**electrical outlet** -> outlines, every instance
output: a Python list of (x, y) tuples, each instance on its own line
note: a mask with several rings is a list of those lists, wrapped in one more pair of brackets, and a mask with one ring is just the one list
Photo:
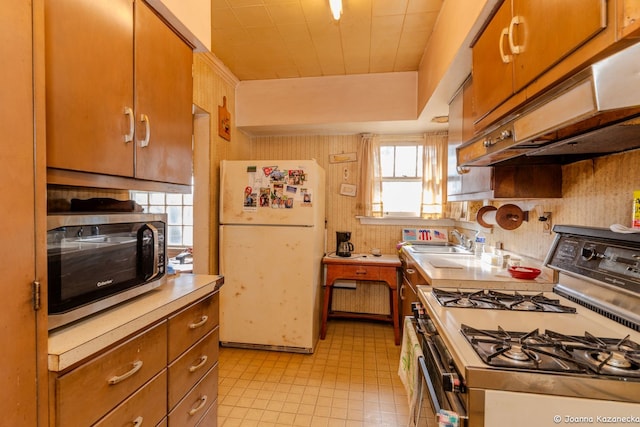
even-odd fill
[(349, 171), (347, 167), (345, 166), (343, 169), (343, 179), (345, 182), (348, 181), (349, 175)]

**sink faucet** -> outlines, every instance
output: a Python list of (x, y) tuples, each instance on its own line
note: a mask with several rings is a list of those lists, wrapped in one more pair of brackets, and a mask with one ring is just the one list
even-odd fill
[(466, 235), (460, 232), (456, 229), (452, 229), (451, 233), (455, 238), (458, 242), (458, 244), (468, 249), (470, 246), (471, 241), (468, 239)]

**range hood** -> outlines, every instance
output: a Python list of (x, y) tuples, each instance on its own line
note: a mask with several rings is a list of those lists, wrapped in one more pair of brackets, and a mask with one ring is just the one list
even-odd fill
[(587, 158), (640, 148), (640, 42), (590, 66), (544, 94), (483, 134), (457, 148), (458, 166), (483, 166), (501, 163), (509, 164), (536, 163), (568, 163)]

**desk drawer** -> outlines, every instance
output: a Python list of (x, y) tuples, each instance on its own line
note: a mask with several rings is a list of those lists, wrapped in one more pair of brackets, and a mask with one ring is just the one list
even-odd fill
[(362, 280), (379, 280), (380, 276), (380, 267), (375, 266), (347, 265), (341, 265), (337, 266), (332, 266), (331, 269), (335, 272), (334, 277), (343, 279)]

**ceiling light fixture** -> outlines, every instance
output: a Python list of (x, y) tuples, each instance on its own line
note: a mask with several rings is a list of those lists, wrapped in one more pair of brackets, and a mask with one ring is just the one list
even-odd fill
[(334, 19), (337, 21), (340, 19), (342, 12), (342, 0), (329, 0), (329, 5)]

